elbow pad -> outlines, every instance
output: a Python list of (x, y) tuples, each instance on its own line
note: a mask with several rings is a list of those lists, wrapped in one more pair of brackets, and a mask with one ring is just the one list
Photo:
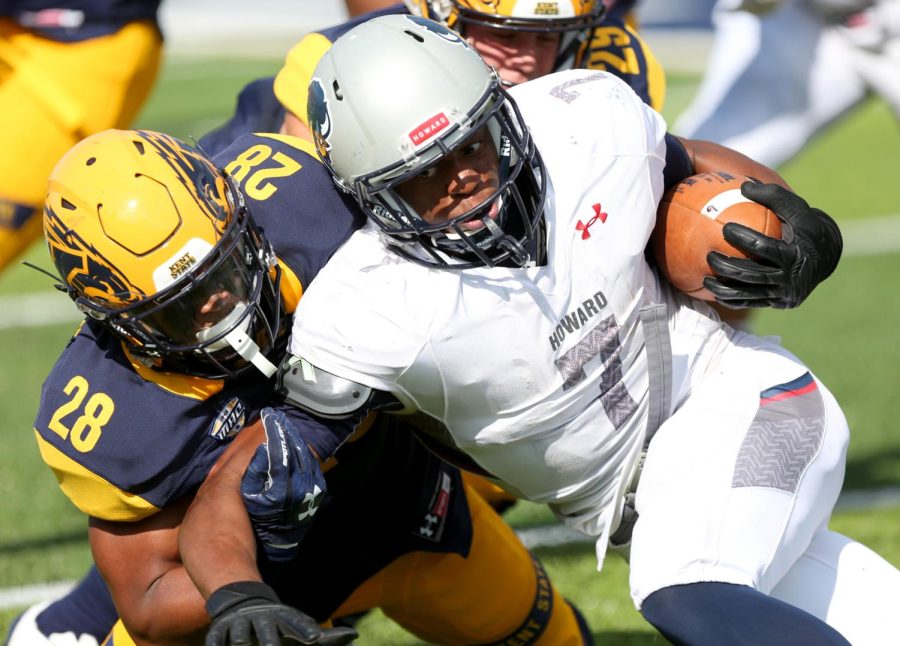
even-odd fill
[(287, 402), (320, 417), (332, 419), (343, 419), (359, 415), (376, 407), (373, 403), (376, 393), (373, 389), (353, 381), (342, 378), (316, 367), (300, 357), (288, 355), (279, 367), (277, 381), (278, 394)]

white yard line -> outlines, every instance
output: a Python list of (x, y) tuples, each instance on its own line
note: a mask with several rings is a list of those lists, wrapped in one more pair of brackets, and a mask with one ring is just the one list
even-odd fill
[(75, 307), (73, 302), (61, 292), (55, 290), (51, 292), (39, 292), (4, 296), (0, 297), (0, 329), (39, 327), (69, 322), (74, 324), (82, 318), (81, 314)]
[(844, 240), (844, 254), (848, 257), (853, 257), (893, 253), (900, 251), (900, 214), (894, 214), (847, 221), (840, 224)]
[(75, 581), (60, 581), (62, 582), (46, 583), (0, 589), (0, 610), (19, 607), (26, 607), (42, 601), (56, 599), (65, 595), (75, 585)]

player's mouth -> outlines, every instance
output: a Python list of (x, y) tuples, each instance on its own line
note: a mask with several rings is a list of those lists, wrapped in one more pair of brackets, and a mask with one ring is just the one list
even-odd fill
[(500, 210), (500, 203), (501, 199), (499, 197), (493, 201), (486, 215), (460, 223), (459, 227), (467, 232), (477, 231), (485, 227), (483, 220), (485, 217), (496, 221)]
[[(485, 228), (484, 219), (488, 219), (496, 221), (499, 215), (502, 198), (498, 197), (491, 205), (487, 213), (471, 220), (458, 224), (459, 229), (463, 230), (467, 235), (471, 235), (477, 233)], [(460, 239), (460, 235), (449, 229), (446, 234), (449, 239), (456, 240)]]

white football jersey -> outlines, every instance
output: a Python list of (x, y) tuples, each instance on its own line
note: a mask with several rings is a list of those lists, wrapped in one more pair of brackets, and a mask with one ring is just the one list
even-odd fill
[(673, 406), (690, 390), (690, 384), (713, 360), (729, 334), (705, 305), (669, 291), (643, 258), (663, 189), (666, 123), (618, 79), (603, 72), (575, 70), (545, 77), (512, 90), (547, 167), (550, 180), (546, 213), (548, 263), (534, 268), (484, 268), (455, 271), (432, 269), (408, 261), (388, 250), (374, 224), (354, 234), (313, 281), (296, 312), (290, 351), (321, 369), (395, 395), (411, 410), (419, 410), (444, 424), (455, 444), (517, 496), (548, 505), (570, 526), (601, 538), (617, 520), (620, 500), (641, 451), (650, 408), (650, 369), (639, 312), (644, 306), (664, 302), (674, 357), (670, 363)]

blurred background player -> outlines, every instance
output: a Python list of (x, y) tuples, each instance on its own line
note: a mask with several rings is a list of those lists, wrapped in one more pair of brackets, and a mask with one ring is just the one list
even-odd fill
[(48, 174), (62, 154), (82, 138), (105, 129), (130, 126), (154, 85), (161, 56), (162, 38), (156, 18), (161, 0), (13, 0), (0, 3), (0, 106), (3, 116), (0, 122), (0, 254), (0, 271), (14, 261), (29, 245), (41, 236), (41, 212)]
[(349, 17), (353, 17), (381, 9), (393, 4), (393, 0), (345, 0), (345, 3)]
[(900, 118), (900, 0), (719, 0), (713, 12), (715, 38), (701, 86), (694, 100), (672, 129), (687, 137), (714, 141), (735, 149), (775, 168), (795, 156), (816, 133), (839, 120), (873, 94), (882, 97)]
[[(713, 141), (739, 151), (771, 167), (779, 167), (799, 152), (814, 135), (840, 120), (874, 94), (882, 97), (900, 117), (900, 0), (719, 0), (713, 10), (714, 41), (702, 82), (692, 102), (671, 128), (684, 137)], [(731, 310), (718, 306), (717, 312), (734, 327), (747, 328), (751, 310)]]
[(637, 94), (657, 110), (661, 109), (665, 96), (665, 79), (661, 66), (645, 42), (614, 14), (605, 15), (603, 5), (593, 0), (564, 0), (554, 5), (559, 13), (541, 13), (538, 5), (526, 5), (512, 1), (482, 2), (477, 0), (427, 1), (408, 0), (376, 12), (363, 15), (346, 23), (308, 34), (288, 53), (285, 65), (275, 81), (275, 94), (294, 117), (302, 123), (306, 120), (306, 85), (316, 64), (335, 39), (358, 24), (378, 15), (406, 12), (438, 20), (463, 35), (498, 72), (504, 82), (511, 85), (555, 71), (576, 67), (609, 70), (630, 84)]

